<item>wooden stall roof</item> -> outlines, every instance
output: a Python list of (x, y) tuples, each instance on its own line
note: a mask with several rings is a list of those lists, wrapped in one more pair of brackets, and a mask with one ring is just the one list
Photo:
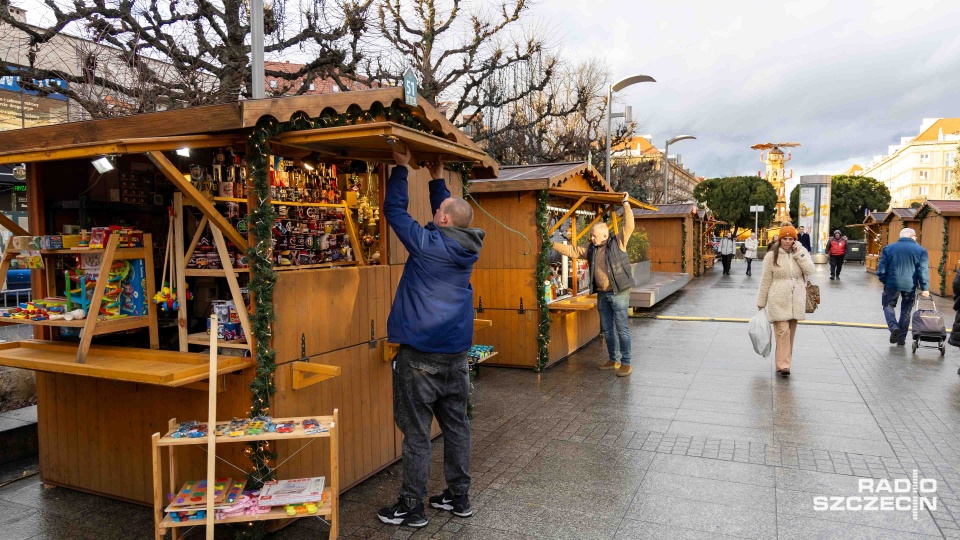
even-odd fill
[(669, 204), (659, 205), (656, 210), (652, 210), (645, 208), (633, 208), (633, 213), (636, 218), (641, 218), (652, 219), (674, 217), (699, 217), (698, 208), (696, 204), (692, 203), (683, 203), (679, 204)]
[(923, 206), (915, 213), (927, 213), (923, 211), (928, 208), (943, 216), (960, 216), (960, 200), (927, 200)]
[(903, 221), (915, 221), (916, 217), (917, 209), (913, 208), (893, 208), (886, 216), (884, 219), (885, 222), (889, 222), (895, 217)]
[(871, 212), (865, 219), (865, 223), (872, 218), (873, 222), (879, 223), (884, 221), (889, 213), (887, 212)]
[[(376, 104), (402, 107), (431, 127), (433, 135), (482, 154), (474, 170), (477, 177), (488, 178), (497, 175), (498, 165), (443, 115), (421, 97), (417, 108), (403, 105), (403, 88), (393, 87), (339, 93), (262, 99), (170, 110), (166, 111), (45, 126), (0, 132), (0, 164), (43, 160), (43, 153), (55, 148), (61, 151), (98, 145), (120, 144), (119, 150), (129, 150), (123, 147), (131, 140), (142, 139), (145, 134), (160, 138), (205, 135), (229, 134), (254, 127), (261, 118), (272, 117), (279, 121), (289, 121), (296, 113), (304, 113), (313, 119), (327, 109), (341, 114), (354, 107), (367, 112)], [(48, 157), (47, 159), (67, 159), (63, 157)]]
[(570, 178), (579, 175), (601, 182), (604, 187), (603, 191), (613, 192), (611, 187), (594, 167), (584, 161), (546, 164), (511, 166), (500, 167), (497, 177), (479, 180), (474, 180), (470, 183), (469, 191), (474, 193), (495, 192), (508, 192), (556, 188)]

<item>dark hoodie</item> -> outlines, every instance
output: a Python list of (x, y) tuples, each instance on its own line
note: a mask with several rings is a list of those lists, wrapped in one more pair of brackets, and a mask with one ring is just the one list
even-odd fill
[[(432, 222), (423, 227), (408, 214), (408, 172), (406, 167), (395, 166), (387, 183), (384, 210), (385, 218), (409, 253), (387, 323), (388, 341), (408, 345), (422, 352), (435, 353), (457, 353), (469, 350), (473, 341), (473, 290), (470, 282), (473, 266), (478, 258), (485, 232), (474, 228), (438, 227)], [(451, 196), (442, 178), (429, 182), (431, 208), (434, 214), (444, 200)]]

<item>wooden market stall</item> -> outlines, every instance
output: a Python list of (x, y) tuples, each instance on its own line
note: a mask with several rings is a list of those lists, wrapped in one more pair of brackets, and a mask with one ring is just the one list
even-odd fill
[[(543, 239), (583, 241), (589, 233), (590, 227), (618, 207), (622, 196), (613, 191), (595, 168), (583, 161), (540, 165), (502, 167), (497, 178), (472, 180), (468, 187), (475, 209), (475, 225), (487, 231), (483, 250), (474, 270), (473, 282), (478, 318), (492, 320), (494, 326), (476, 339), (494, 347), (499, 354), (486, 363), (493, 365), (541, 369), (559, 362), (599, 335), (599, 316), (595, 308), (596, 296), (589, 294), (589, 286), (585, 284), (585, 261), (568, 260), (562, 269), (563, 260), (557, 254), (552, 266), (557, 269), (558, 278), (551, 281), (551, 250), (543, 248)], [(547, 292), (544, 283), (555, 281), (570, 292), (553, 296), (553, 286)], [(636, 201), (631, 201), (638, 208), (653, 208)], [(548, 336), (547, 340), (538, 340), (538, 335)]]
[(633, 209), (637, 227), (646, 231), (650, 243), (649, 254), (652, 272), (675, 272), (690, 273), (696, 276), (700, 273), (696, 266), (698, 238), (695, 232), (695, 223), (699, 221), (699, 213), (695, 203), (660, 205), (657, 210), (642, 208)]
[[(128, 259), (147, 259), (141, 302), (146, 318), (111, 314), (79, 321), (35, 320), (35, 341), (0, 346), (0, 364), (36, 370), (37, 380), (41, 477), (44, 482), (140, 503), (151, 503), (156, 487), (151, 480), (151, 433), (167, 433), (169, 419), (206, 419), (207, 387), (218, 389), (217, 416), (221, 420), (261, 413), (279, 417), (323, 416), (339, 408), (339, 480), (345, 490), (399, 458), (400, 439), (393, 422), (390, 361), (384, 356), (387, 316), (407, 254), (379, 216), (392, 147), (399, 142), (412, 148), (415, 164), (441, 157), (453, 168), (479, 178), (495, 176), (497, 165), (422, 98), (410, 107), (400, 87), (335, 94), (256, 100), (4, 132), (0, 134), (0, 164), (26, 162), (30, 236), (47, 238), (82, 227), (116, 225), (144, 231), (144, 247), (105, 246)], [(328, 474), (327, 448), (280, 440), (268, 446), (225, 445), (220, 457), (244, 468), (282, 463), (281, 479)], [(63, 296), (76, 277), (58, 269), (98, 250), (92, 243), (87, 248), (42, 249), (47, 270), (34, 271), (33, 299)], [(203, 325), (211, 309), (225, 314), (231, 322), (219, 327), (218, 379), (209, 381), (203, 345), (209, 339)], [(410, 213), (423, 223), (431, 217), (425, 168), (411, 171)], [(201, 451), (192, 447), (180, 450), (176, 477), (205, 478)], [(90, 313), (101, 303), (111, 281), (99, 279)], [(447, 184), (455, 196), (463, 193), (459, 173), (449, 172)], [(90, 161), (103, 158), (114, 170), (98, 175)], [(160, 315), (152, 301), (154, 285), (165, 298)], [(33, 248), (7, 245), (10, 258)], [(108, 238), (122, 242), (128, 238), (115, 231)], [(222, 474), (237, 473), (221, 463)]]
[(880, 253), (882, 249), (886, 244), (886, 233), (889, 225), (885, 220), (889, 212), (871, 212), (865, 218), (862, 224), (850, 225), (864, 227), (864, 240), (866, 244), (865, 266), (866, 272), (875, 274)]
[(887, 214), (882, 223), (881, 230), (881, 247), (897, 241), (899, 237), (900, 232), (905, 228), (911, 227), (918, 230), (920, 223), (916, 217), (917, 209), (913, 208), (893, 208)]
[(930, 278), (930, 291), (935, 295), (953, 297), (953, 279), (960, 257), (960, 200), (927, 200), (914, 216), (920, 223), (918, 231), (918, 240), (923, 247), (927, 249)]

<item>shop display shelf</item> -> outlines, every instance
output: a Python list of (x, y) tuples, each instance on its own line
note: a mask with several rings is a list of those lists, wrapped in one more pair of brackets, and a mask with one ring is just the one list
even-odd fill
[[(188, 334), (187, 343), (191, 344), (209, 346), (210, 342), (210, 335), (205, 332)], [(244, 340), (234, 340), (228, 341), (222, 340), (218, 340), (218, 347), (241, 349), (248, 350), (252, 347), (250, 344)]]
[[(332, 506), (329, 501), (330, 499), (330, 489), (325, 487), (324, 490), (324, 501), (315, 514), (300, 514), (293, 516), (288, 515), (283, 506), (273, 507), (270, 512), (261, 514), (251, 515), (243, 515), (214, 520), (214, 524), (222, 524), (265, 521), (269, 520), (292, 519), (315, 516), (326, 516), (328, 517), (332, 515)], [(205, 520), (174, 521), (170, 515), (166, 515), (160, 525), (163, 528), (189, 527), (200, 526), (204, 525)]]

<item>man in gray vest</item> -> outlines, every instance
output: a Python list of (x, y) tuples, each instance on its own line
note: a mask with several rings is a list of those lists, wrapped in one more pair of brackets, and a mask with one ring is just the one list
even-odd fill
[(631, 375), (631, 344), (628, 314), (630, 293), (633, 283), (629, 259), (626, 250), (627, 243), (635, 228), (634, 217), (628, 201), (629, 193), (623, 193), (623, 225), (618, 235), (611, 240), (608, 226), (603, 222), (593, 225), (590, 246), (582, 247), (552, 242), (552, 249), (567, 257), (586, 258), (588, 262), (591, 290), (599, 295), (597, 306), (601, 320), (601, 327), (608, 350), (609, 360), (599, 365), (600, 370), (615, 370), (618, 377)]

